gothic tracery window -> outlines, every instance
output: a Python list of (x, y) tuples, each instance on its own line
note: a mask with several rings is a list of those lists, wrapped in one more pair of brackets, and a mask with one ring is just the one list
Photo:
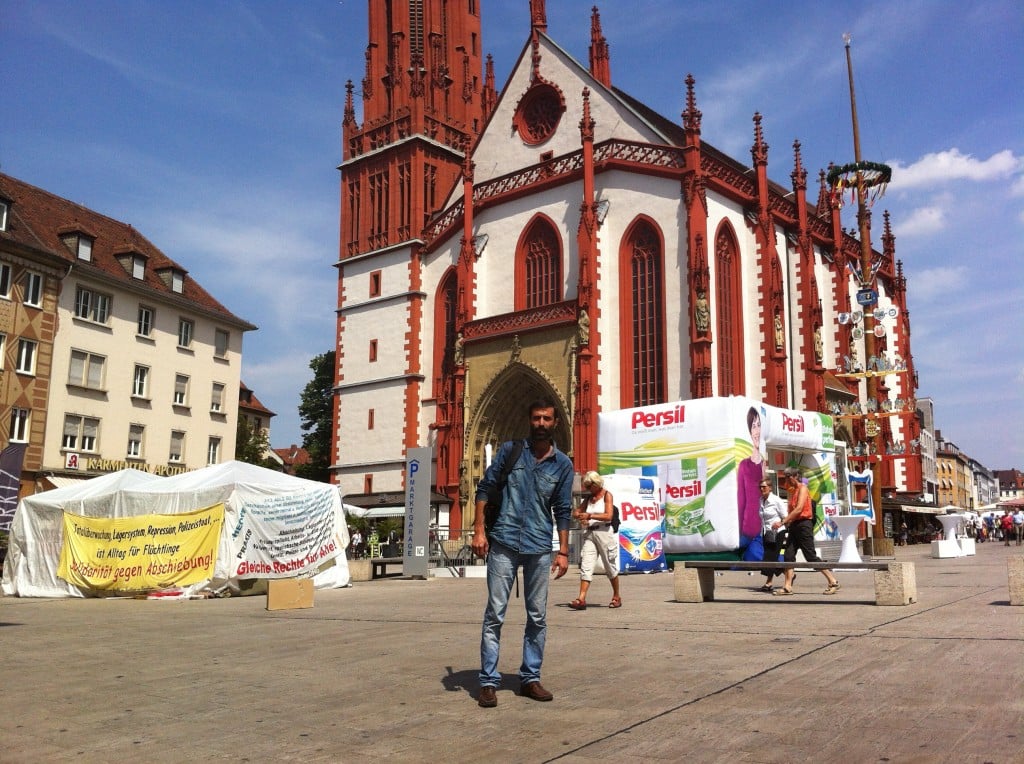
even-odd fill
[(745, 395), (744, 385), (742, 299), (741, 271), (738, 247), (732, 229), (727, 225), (722, 225), (716, 238), (715, 253), (717, 328), (716, 336), (718, 369), (718, 396)]
[(628, 278), (628, 292), (624, 294), (622, 333), (622, 399), (624, 407), (632, 407), (666, 402), (664, 280), (661, 238), (651, 223), (645, 220), (639, 220), (624, 240), (620, 272), (624, 280)]
[(517, 310), (528, 309), (553, 304), (563, 299), (562, 289), (561, 244), (560, 237), (552, 224), (546, 219), (538, 218), (530, 226), (526, 235), (521, 243), (521, 288), (517, 290)]
[(518, 105), (513, 120), (513, 125), (523, 142), (529, 145), (537, 145), (548, 139), (555, 131), (565, 110), (564, 101), (556, 88), (546, 83), (539, 83), (530, 88)]

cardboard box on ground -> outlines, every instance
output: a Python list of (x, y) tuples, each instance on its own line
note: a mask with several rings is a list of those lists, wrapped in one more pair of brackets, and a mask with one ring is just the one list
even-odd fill
[(279, 610), (313, 608), (314, 591), (313, 580), (309, 578), (290, 578), (286, 579), (272, 579), (268, 581), (267, 610)]

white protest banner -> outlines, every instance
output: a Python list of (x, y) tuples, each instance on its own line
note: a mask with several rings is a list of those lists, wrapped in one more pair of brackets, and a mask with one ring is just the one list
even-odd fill
[(239, 579), (254, 578), (282, 578), (315, 573), (318, 567), (344, 551), (336, 535), (338, 514), (335, 510), (331, 486), (297, 494), (245, 501), (242, 505), (238, 521), (231, 535), (235, 565), (235, 574)]

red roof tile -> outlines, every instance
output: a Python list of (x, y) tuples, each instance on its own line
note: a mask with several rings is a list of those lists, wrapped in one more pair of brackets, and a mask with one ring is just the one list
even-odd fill
[[(80, 273), (137, 287), (142, 285), (171, 299), (183, 299), (197, 309), (229, 321), (247, 331), (258, 328), (232, 313), (197, 283), (186, 276), (187, 270), (164, 253), (131, 225), (118, 221), (0, 172), (0, 196), (10, 202), (7, 230), (0, 232), (0, 240), (7, 240), (49, 253), (65, 261)], [(60, 236), (79, 231), (93, 238), (91, 262), (81, 260), (64, 245)], [(134, 252), (146, 258), (145, 279), (136, 279), (120, 264), (115, 255)], [(177, 294), (158, 275), (166, 269), (175, 269), (183, 273), (183, 291)]]

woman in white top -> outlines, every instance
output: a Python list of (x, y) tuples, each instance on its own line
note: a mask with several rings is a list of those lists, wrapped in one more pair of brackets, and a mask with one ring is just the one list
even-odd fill
[[(785, 536), (785, 530), (782, 526), (788, 512), (786, 505), (781, 498), (771, 491), (771, 482), (766, 477), (759, 482), (759, 488), (761, 495), (759, 510), (762, 527), (763, 551), (763, 561), (778, 562), (780, 550), (784, 544)], [(772, 579), (776, 576), (783, 576), (784, 570), (780, 568), (764, 568), (761, 573), (767, 578), (760, 590), (769, 593), (773, 592)]]
[(579, 596), (568, 605), (573, 610), (585, 610), (587, 593), (592, 580), (596, 559), (600, 556), (613, 590), (613, 596), (608, 608), (621, 608), (619, 585), (619, 544), (617, 532), (613, 531), (611, 523), (614, 511), (612, 494), (604, 489), (604, 479), (597, 472), (589, 471), (583, 476), (582, 488), (590, 493), (573, 513), (573, 517), (585, 528), (581, 548), (580, 585)]

